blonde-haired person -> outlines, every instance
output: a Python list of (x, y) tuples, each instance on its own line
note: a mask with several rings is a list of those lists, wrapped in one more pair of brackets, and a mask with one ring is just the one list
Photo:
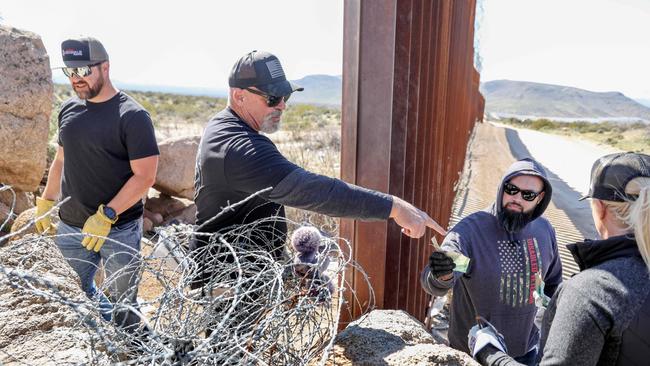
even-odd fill
[[(588, 240), (567, 246), (580, 266), (581, 272), (562, 284), (549, 304), (542, 327), (541, 356), (540, 365), (647, 365), (650, 354), (650, 156), (637, 153), (617, 153), (604, 156), (597, 160), (592, 167), (590, 190), (586, 198), (591, 198), (591, 206), (594, 223), (603, 240)], [(491, 327), (475, 328), (470, 331), (470, 349), (477, 360), (484, 365), (518, 365), (515, 361), (506, 354), (499, 338)]]

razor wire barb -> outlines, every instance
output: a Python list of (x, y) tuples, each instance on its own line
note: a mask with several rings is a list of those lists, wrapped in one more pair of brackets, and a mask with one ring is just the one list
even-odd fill
[[(312, 266), (316, 267), (329, 260), (325, 276), (319, 276), (318, 271), (296, 272), (287, 240), (274, 231), (274, 225), (283, 220), (291, 232), (302, 224), (280, 217), (272, 217), (249, 224), (236, 226), (215, 234), (199, 233), (193, 225), (175, 225), (159, 228), (153, 236), (145, 240), (140, 254), (125, 249), (137, 264), (138, 288), (138, 302), (113, 301), (113, 313), (128, 311), (140, 317), (139, 329), (124, 329), (102, 318), (98, 301), (86, 298), (80, 288), (67, 290), (60, 277), (50, 278), (31, 257), (42, 251), (49, 251), (48, 257), (58, 256), (63, 261), (54, 243), (58, 235), (22, 235), (26, 229), (0, 237), (0, 295), (7, 286), (15, 293), (42, 298), (49, 302), (61, 304), (74, 320), (71, 327), (77, 332), (76, 347), (85, 350), (86, 358), (77, 362), (85, 364), (176, 365), (290, 365), (325, 364), (338, 329), (340, 313), (354, 306), (370, 311), (374, 306), (374, 296), (367, 275), (350, 257), (351, 248), (345, 239), (324, 235), (326, 253)], [(360, 304), (346, 280), (348, 271), (354, 270), (365, 281), (370, 294), (370, 303)], [(97, 288), (110, 295), (111, 282), (124, 273), (116, 272), (108, 275)], [(189, 252), (188, 247), (191, 237), (201, 237), (208, 244), (199, 250)], [(42, 353), (54, 355), (62, 346), (64, 340), (43, 345)], [(29, 364), (5, 351), (0, 351), (0, 360)], [(191, 284), (207, 271), (209, 280), (200, 288)], [(6, 306), (0, 296), (0, 312)], [(259, 238), (267, 238), (261, 247)], [(67, 273), (77, 276), (69, 267)], [(68, 278), (77, 286), (76, 278)], [(357, 303), (345, 305), (346, 300)], [(237, 203), (223, 209), (232, 209)]]

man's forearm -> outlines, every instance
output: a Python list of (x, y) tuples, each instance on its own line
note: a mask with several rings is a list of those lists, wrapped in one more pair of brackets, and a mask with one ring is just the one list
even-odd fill
[(41, 197), (48, 200), (54, 201), (58, 199), (60, 195), (61, 191), (61, 180), (63, 164), (63, 161), (55, 158), (50, 166), (47, 181), (43, 193)]
[(133, 175), (122, 187), (116, 196), (109, 202), (105, 205), (114, 209), (118, 215), (125, 211), (143, 198), (155, 181), (155, 177), (135, 175)]

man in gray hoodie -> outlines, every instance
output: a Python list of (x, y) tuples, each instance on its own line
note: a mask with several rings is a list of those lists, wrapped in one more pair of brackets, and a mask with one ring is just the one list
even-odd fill
[[(473, 213), (463, 219), (447, 234), (440, 250), (432, 253), (428, 265), (422, 273), (421, 282), (425, 291), (435, 296), (443, 296), (452, 286), (454, 294), (450, 309), (449, 343), (452, 347), (468, 353), (467, 340), (468, 331), (476, 324), (476, 316), (481, 316), (502, 332), (510, 355), (525, 364), (534, 364), (539, 338), (539, 331), (534, 322), (537, 309), (534, 294), (540, 292), (541, 279), (544, 284), (542, 293), (550, 298), (563, 278), (554, 229), (546, 219), (541, 216), (551, 201), (552, 187), (542, 166), (531, 159), (523, 159), (512, 164), (504, 176), (499, 187), (495, 203), (485, 210)], [(448, 252), (460, 253), (471, 259), (465, 273), (454, 271), (455, 265)]]

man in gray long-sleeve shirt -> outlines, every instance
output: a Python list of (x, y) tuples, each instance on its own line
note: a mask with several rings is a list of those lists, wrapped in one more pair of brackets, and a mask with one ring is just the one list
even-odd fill
[[(279, 258), (284, 247), (287, 229), (284, 219), (284, 205), (305, 209), (332, 216), (353, 218), (365, 220), (382, 220), (393, 218), (403, 229), (404, 233), (412, 237), (419, 237), (423, 235), (427, 226), (444, 233), (443, 229), (424, 212), (397, 197), (349, 184), (340, 180), (315, 174), (305, 170), (287, 160), (270, 140), (258, 132), (271, 133), (277, 131), (282, 113), (286, 107), (285, 103), (292, 93), (303, 89), (288, 81), (277, 57), (267, 52), (252, 51), (239, 59), (232, 69), (229, 81), (230, 90), (228, 106), (213, 117), (204, 130), (196, 160), (195, 197), (198, 231), (208, 233), (226, 231), (233, 226), (252, 223), (265, 218), (264, 227), (258, 231), (256, 244)], [(224, 207), (242, 201), (254, 193), (267, 188), (271, 189), (256, 196), (235, 208), (222, 213)], [(196, 252), (207, 245), (204, 238), (195, 237), (191, 244), (192, 251)], [(203, 272), (194, 286), (199, 286), (209, 278), (212, 268), (203, 268)]]

